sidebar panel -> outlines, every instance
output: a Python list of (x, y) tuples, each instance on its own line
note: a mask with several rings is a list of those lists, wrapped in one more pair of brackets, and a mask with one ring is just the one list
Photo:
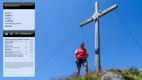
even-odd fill
[(3, 76), (6, 77), (34, 77), (35, 75), (35, 3), (33, 2), (4, 2), (3, 5)]

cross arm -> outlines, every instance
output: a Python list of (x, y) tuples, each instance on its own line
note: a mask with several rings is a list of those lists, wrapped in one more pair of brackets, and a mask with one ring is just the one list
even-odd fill
[(117, 3), (116, 5), (115, 3), (114, 5), (106, 9), (100, 13), (100, 16), (102, 16), (110, 12), (118, 7)]
[(93, 18), (89, 18), (83, 22), (80, 23), (80, 27), (82, 27), (87, 24), (91, 23), (93, 20)]
[(89, 18), (83, 22), (81, 24), (80, 22), (80, 27), (84, 27), (83, 26), (88, 24), (92, 22), (93, 21), (94, 21), (98, 18), (110, 12), (119, 6), (116, 4), (114, 4), (114, 5), (106, 9), (100, 13), (95, 14), (97, 13), (95, 13), (91, 18)]

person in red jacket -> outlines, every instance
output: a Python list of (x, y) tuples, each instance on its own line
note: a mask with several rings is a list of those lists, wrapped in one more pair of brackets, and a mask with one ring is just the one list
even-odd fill
[(84, 45), (83, 41), (80, 45), (80, 47), (76, 49), (75, 54), (75, 60), (77, 67), (77, 74), (79, 77), (80, 73), (81, 65), (83, 65), (85, 70), (85, 75), (89, 74), (88, 73), (88, 65), (87, 61), (88, 55), (87, 51), (85, 47), (85, 43)]

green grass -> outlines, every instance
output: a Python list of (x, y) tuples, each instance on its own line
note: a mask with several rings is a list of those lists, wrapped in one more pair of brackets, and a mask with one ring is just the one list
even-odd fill
[(135, 68), (130, 68), (130, 69), (122, 71), (122, 72), (118, 74), (120, 74), (127, 80), (142, 80), (142, 71), (139, 70)]
[[(136, 68), (130, 68), (126, 70), (113, 69), (107, 70), (105, 71), (107, 71), (115, 73), (123, 76), (125, 80), (142, 80), (142, 71), (141, 71)], [(78, 77), (74, 75), (75, 76), (71, 76), (63, 80), (101, 80), (101, 79), (96, 73), (92, 72), (91, 73), (90, 72), (86, 78), (83, 77), (85, 76), (82, 76)]]

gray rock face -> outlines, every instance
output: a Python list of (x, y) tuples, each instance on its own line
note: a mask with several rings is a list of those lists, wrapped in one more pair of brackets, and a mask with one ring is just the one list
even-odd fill
[(103, 72), (101, 79), (102, 80), (124, 80), (123, 76), (117, 74), (112, 72)]

